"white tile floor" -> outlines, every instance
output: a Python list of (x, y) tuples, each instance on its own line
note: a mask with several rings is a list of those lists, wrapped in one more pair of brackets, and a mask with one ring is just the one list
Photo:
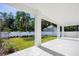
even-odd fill
[(9, 56), (58, 56), (59, 54), (59, 56), (63, 55), (68, 56), (79, 56), (79, 40), (73, 40), (65, 38), (61, 38), (63, 39), (52, 40), (41, 45), (41, 47), (34, 46), (27, 49), (25, 49), (21, 51), (19, 51), (15, 53), (8, 55)]
[(8, 55), (9, 56), (52, 56), (52, 55), (42, 50), (36, 46), (33, 46), (33, 47), (25, 49), (21, 51), (19, 51), (15, 53)]

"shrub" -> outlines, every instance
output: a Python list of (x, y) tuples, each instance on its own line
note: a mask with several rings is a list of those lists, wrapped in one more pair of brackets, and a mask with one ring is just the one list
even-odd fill
[(7, 54), (12, 53), (16, 51), (16, 47), (15, 44), (8, 42), (7, 42), (4, 47), (5, 47), (6, 51), (7, 49)]
[(3, 43), (4, 42), (3, 39), (0, 38), (0, 43)]

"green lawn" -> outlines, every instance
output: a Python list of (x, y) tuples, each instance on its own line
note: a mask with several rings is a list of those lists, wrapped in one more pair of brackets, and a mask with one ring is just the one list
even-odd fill
[(45, 36), (43, 37), (42, 38), (42, 43), (52, 40), (56, 39), (56, 37), (52, 36)]
[[(9, 47), (12, 45), (10, 44), (14, 45), (14, 46), (17, 50), (21, 50), (29, 47), (34, 46), (34, 41), (33, 37), (27, 37), (29, 38), (25, 37), (19, 38), (20, 37), (16, 38), (11, 38), (8, 40), (6, 40), (9, 44), (6, 46)], [(53, 40), (57, 37), (48, 36), (44, 36), (46, 37), (42, 37), (42, 43), (46, 42), (50, 40)]]

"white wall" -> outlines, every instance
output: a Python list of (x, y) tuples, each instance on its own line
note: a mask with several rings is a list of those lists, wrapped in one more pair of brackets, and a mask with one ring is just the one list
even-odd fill
[(2, 38), (11, 37), (22, 36), (33, 35), (34, 35), (34, 32), (9, 32), (11, 33), (6, 32), (2, 32), (1, 35)]
[(72, 32), (64, 32), (64, 36), (67, 37), (78, 38), (79, 38), (79, 31), (74, 31)]
[[(5, 37), (11, 36), (9, 37), (19, 36), (23, 36), (30, 35), (34, 35), (36, 33), (32, 32), (9, 32), (11, 33), (6, 32), (2, 32), (2, 35), (0, 36)], [(79, 38), (79, 32), (64, 32), (64, 36), (66, 37)], [(40, 33), (43, 35), (48, 35), (57, 36), (57, 32), (44, 32), (44, 31)]]
[[(11, 33), (6, 32), (2, 32), (1, 35), (2, 38), (11, 37), (24, 36), (31, 35), (35, 35), (35, 32), (9, 32)], [(47, 35), (57, 36), (57, 33), (52, 31), (53, 32), (48, 32), (45, 31), (41, 32), (41, 34), (42, 36)]]

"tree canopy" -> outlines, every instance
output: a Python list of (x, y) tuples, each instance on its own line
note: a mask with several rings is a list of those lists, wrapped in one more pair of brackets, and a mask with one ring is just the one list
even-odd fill
[[(0, 12), (0, 31), (10, 32), (11, 31), (24, 31), (22, 32), (29, 31), (34, 31), (35, 26), (34, 28), (35, 24), (35, 18), (32, 18), (29, 13), (25, 13), (24, 11), (18, 11), (17, 10), (16, 15), (12, 15), (14, 14), (11, 12), (10, 13), (4, 12)], [(57, 26), (57, 25), (48, 21), (47, 21), (43, 19), (42, 20), (42, 24), (41, 22), (42, 31), (45, 27), (46, 28), (51, 25), (55, 26), (56, 28)], [(76, 26), (67, 26), (65, 27), (65, 31), (78, 31), (78, 25), (74, 25)]]
[[(5, 26), (3, 31), (8, 31), (6, 30), (15, 31), (33, 31), (34, 29), (34, 22), (35, 18), (31, 18), (30, 14), (28, 13), (26, 13), (22, 11), (18, 11), (17, 10), (16, 15), (13, 15), (11, 11), (9, 14), (5, 12), (4, 13), (0, 12), (1, 16), (4, 20), (3, 22), (5, 22)], [(0, 26), (2, 23), (2, 21), (0, 21), (1, 22)]]

